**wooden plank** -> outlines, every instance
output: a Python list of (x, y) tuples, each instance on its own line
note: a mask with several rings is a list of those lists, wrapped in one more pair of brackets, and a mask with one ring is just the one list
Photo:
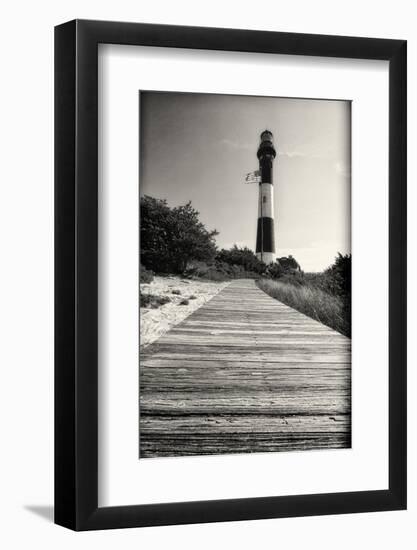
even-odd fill
[(218, 415), (231, 414), (240, 415), (247, 414), (270, 415), (327, 415), (347, 414), (350, 409), (350, 391), (323, 391), (317, 392), (300, 390), (296, 393), (286, 392), (278, 395), (259, 391), (251, 393), (215, 392), (196, 393), (174, 391), (168, 392), (155, 392), (151, 395), (143, 392), (140, 397), (141, 401), (141, 415), (167, 415), (174, 416), (179, 415), (183, 416), (197, 414), (214, 414)]
[(215, 371), (223, 368), (231, 373), (233, 369), (241, 369), (240, 374), (253, 371), (258, 369), (269, 368), (277, 372), (283, 369), (291, 370), (293, 373), (297, 369), (304, 369), (312, 372), (313, 376), (315, 370), (320, 369), (332, 370), (335, 369), (350, 369), (350, 362), (343, 363), (321, 362), (269, 362), (268, 360), (262, 361), (258, 359), (253, 361), (243, 361), (213, 360), (206, 357), (200, 360), (186, 359), (186, 360), (172, 357), (168, 358), (161, 358), (153, 356), (147, 356), (141, 360), (141, 376), (151, 368), (162, 368), (183, 369), (183, 373), (187, 368), (197, 368)]
[(144, 360), (150, 356), (162, 359), (190, 360), (245, 361), (253, 361), (257, 362), (261, 359), (270, 362), (280, 363), (291, 362), (345, 363), (350, 362), (351, 356), (350, 352), (337, 350), (326, 349), (318, 350), (312, 349), (299, 351), (296, 346), (293, 350), (287, 348), (277, 349), (266, 349), (262, 346), (257, 349), (253, 347), (232, 349), (221, 346), (217, 348), (208, 346), (205, 347), (201, 346), (192, 347), (190, 344), (187, 348), (183, 346), (176, 348), (174, 346), (160, 347), (156, 349), (152, 355), (148, 354), (144, 355)]
[(257, 433), (262, 434), (303, 434), (308, 433), (312, 434), (327, 433), (349, 433), (351, 425), (350, 415), (338, 415), (330, 416), (326, 415), (299, 417), (301, 416), (276, 416), (272, 417), (258, 416), (242, 416), (226, 415), (222, 416), (208, 415), (198, 415), (188, 418), (177, 416), (172, 417), (168, 423), (165, 417), (147, 417), (141, 420), (141, 428), (144, 433), (154, 433), (170, 435), (174, 432), (189, 435), (193, 433), (204, 433), (216, 435), (216, 433), (235, 434)]
[[(229, 362), (234, 362), (257, 363), (261, 358), (271, 363), (283, 364), (293, 363), (297, 364), (302, 363), (311, 363), (313, 369), (316, 363), (321, 364), (327, 361), (330, 364), (340, 364), (340, 362), (346, 363), (350, 361), (350, 354), (331, 354), (327, 353), (321, 354), (286, 354), (285, 358), (278, 354), (274, 355), (262, 356), (262, 353), (251, 353), (219, 354), (211, 354), (211, 359), (218, 360), (223, 360)], [(177, 353), (173, 354), (167, 353), (163, 354), (161, 353), (155, 357), (162, 360), (166, 359), (174, 361), (191, 360), (203, 362), (210, 360), (206, 353), (205, 355), (186, 353)]]
[(249, 391), (267, 389), (278, 393), (290, 390), (312, 389), (319, 390), (336, 390), (343, 386), (348, 386), (350, 382), (350, 369), (317, 369), (312, 372), (310, 369), (286, 369), (266, 368), (251, 369), (246, 372), (240, 368), (214, 368), (211, 363), (208, 368), (190, 368), (185, 365), (178, 368), (144, 368), (141, 373), (142, 393), (150, 393), (177, 390), (194, 392), (211, 390), (215, 389), (220, 392), (231, 389), (239, 391), (242, 385), (242, 376), (246, 376), (245, 390)]
[(162, 437), (159, 433), (154, 436), (146, 434), (140, 441), (140, 458), (170, 457), (177, 456), (183, 457), (196, 455), (200, 456), (207, 455), (276, 452), (305, 451), (349, 448), (351, 444), (350, 436), (345, 434), (307, 434), (303, 436), (299, 435), (274, 434), (273, 438), (268, 434), (252, 435), (248, 437), (240, 435), (216, 434), (211, 437), (205, 434), (200, 437), (190, 437), (183, 435)]

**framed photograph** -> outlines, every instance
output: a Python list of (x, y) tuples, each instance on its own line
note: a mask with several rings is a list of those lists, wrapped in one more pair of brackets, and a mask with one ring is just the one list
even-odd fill
[(55, 256), (56, 260), (55, 399), (55, 523), (76, 530), (86, 530), (406, 509), (406, 41), (396, 40), (75, 20), (55, 28)]

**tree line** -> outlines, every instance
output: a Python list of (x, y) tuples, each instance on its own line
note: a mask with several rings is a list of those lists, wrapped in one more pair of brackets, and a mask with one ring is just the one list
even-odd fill
[[(242, 272), (260, 275), (265, 274), (268, 268), (248, 247), (239, 248), (235, 245), (229, 250), (224, 249), (218, 250), (215, 239), (218, 234), (218, 230), (208, 230), (200, 220), (198, 211), (192, 206), (191, 202), (175, 207), (169, 207), (166, 200), (147, 196), (143, 196), (140, 203), (140, 237), (141, 263), (147, 269), (159, 273), (167, 273), (182, 274), (203, 269), (202, 263), (208, 265), (213, 264), (216, 269), (226, 275), (237, 275)], [(289, 263), (287, 267), (294, 266), (299, 269), (299, 265), (290, 257)], [(228, 267), (234, 265), (234, 270)]]
[(209, 278), (218, 280), (239, 277), (250, 277), (257, 278), (261, 276), (277, 279), (296, 285), (308, 284), (331, 294), (350, 298), (351, 272), (351, 256), (338, 254), (333, 265), (321, 273), (304, 273), (296, 259), (291, 256), (280, 258), (273, 264), (268, 266), (257, 258), (254, 252), (247, 247), (234, 246), (227, 250), (217, 248), (215, 237), (219, 234), (217, 230), (208, 230), (199, 218), (199, 213), (189, 201), (184, 205), (170, 207), (166, 200), (144, 195), (140, 202), (140, 239), (141, 263), (145, 270), (163, 274), (168, 273)]

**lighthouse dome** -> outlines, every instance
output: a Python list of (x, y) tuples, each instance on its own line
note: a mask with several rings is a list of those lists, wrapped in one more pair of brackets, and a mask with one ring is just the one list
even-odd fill
[(264, 130), (261, 134), (261, 141), (273, 141), (273, 136), (272, 132), (268, 130)]
[(273, 136), (272, 132), (268, 130), (264, 130), (261, 134), (261, 139), (259, 147), (257, 153), (259, 159), (266, 156), (272, 156), (274, 159), (276, 155), (276, 151), (274, 147), (273, 140)]

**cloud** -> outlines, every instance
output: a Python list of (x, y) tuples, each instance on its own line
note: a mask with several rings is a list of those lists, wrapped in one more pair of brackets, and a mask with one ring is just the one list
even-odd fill
[[(313, 153), (308, 153), (301, 150), (291, 150), (289, 151), (279, 151), (278, 156), (282, 157), (286, 157), (291, 159), (295, 158), (316, 159), (326, 159), (331, 162), (333, 162), (331, 157), (332, 156), (324, 153), (319, 153), (311, 152)], [(344, 162), (338, 161), (334, 161), (333, 165), (336, 173), (345, 178), (350, 178), (351, 176), (350, 171)]]
[(227, 147), (233, 150), (254, 150), (256, 149), (256, 145), (247, 143), (242, 143), (235, 140), (225, 139), (220, 140), (220, 145)]
[(279, 156), (284, 157), (293, 158), (304, 157), (309, 156), (299, 151), (279, 151), (278, 154)]
[(317, 153), (309, 153), (298, 150), (294, 150), (292, 151), (278, 151), (278, 156), (290, 158), (310, 158), (314, 159), (323, 158), (327, 158), (326, 155), (321, 154)]

